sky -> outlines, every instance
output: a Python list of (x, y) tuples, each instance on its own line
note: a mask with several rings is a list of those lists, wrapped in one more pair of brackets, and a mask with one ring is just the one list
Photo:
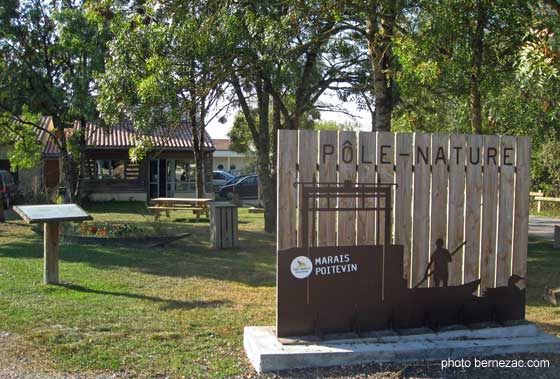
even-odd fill
[[(345, 109), (345, 111), (351, 114), (355, 117), (354, 119), (343, 112), (321, 112), (321, 120), (335, 121), (341, 123), (352, 123), (356, 122), (360, 124), (360, 130), (369, 131), (371, 128), (371, 114), (367, 111), (359, 110), (355, 102), (351, 102), (341, 103), (334, 93), (326, 92), (319, 100), (321, 103), (337, 105)], [(226, 117), (227, 121), (223, 124), (218, 121), (219, 117), (214, 118), (206, 128), (207, 131), (213, 139), (219, 139), (228, 138), (227, 135), (233, 124), (238, 109), (230, 109)]]

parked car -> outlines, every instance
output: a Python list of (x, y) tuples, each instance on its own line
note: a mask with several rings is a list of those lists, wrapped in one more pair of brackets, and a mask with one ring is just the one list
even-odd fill
[(1, 199), (3, 203), (6, 208), (10, 206), (13, 202), (17, 194), (17, 185), (14, 180), (10, 172), (2, 170), (0, 170), (0, 191)]
[(258, 185), (259, 181), (257, 175), (251, 175), (245, 177), (238, 181), (232, 184), (226, 185), (221, 188), (219, 192), (220, 197), (225, 198), (232, 200), (236, 196), (241, 199), (258, 199)]
[(246, 175), (241, 175), (243, 176), (237, 176), (227, 181), (225, 185), (229, 185), (234, 184), (238, 182), (246, 177)]
[(215, 170), (217, 171), (213, 171), (213, 187), (215, 192), (218, 192), (222, 186), (224, 186), (228, 181), (233, 179), (237, 177), (227, 172), (219, 170)]

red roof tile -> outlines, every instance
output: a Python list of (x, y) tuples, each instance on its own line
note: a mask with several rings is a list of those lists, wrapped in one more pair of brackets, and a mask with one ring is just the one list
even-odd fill
[[(84, 134), (86, 148), (130, 148), (135, 146), (137, 137), (142, 135), (135, 130), (130, 123), (122, 123), (117, 126), (109, 128), (103, 128), (91, 123), (86, 123)], [(154, 147), (168, 149), (193, 149), (192, 134), (192, 128), (184, 123), (174, 128), (161, 128), (156, 130), (148, 136)], [(213, 142), (209, 135), (205, 132), (204, 144), (206, 149), (211, 150), (215, 150)], [(82, 128), (79, 123), (75, 123), (77, 131)]]
[(217, 151), (218, 150), (224, 150), (226, 151), (230, 149), (231, 141), (230, 139), (213, 139), (214, 145)]

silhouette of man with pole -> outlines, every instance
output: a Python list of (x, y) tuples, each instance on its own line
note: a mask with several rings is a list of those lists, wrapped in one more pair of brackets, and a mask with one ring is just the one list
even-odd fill
[(436, 287), (439, 287), (441, 282), (443, 287), (447, 287), (449, 274), (448, 269), (448, 263), (452, 261), (451, 253), (447, 249), (443, 248), (444, 239), (438, 238), (436, 241), (436, 249), (432, 255), (429, 263), (428, 270), (434, 264), (434, 271), (433, 273)]
[[(414, 288), (420, 287), (430, 276), (434, 276), (436, 287), (439, 286), (440, 281), (444, 287), (447, 287), (449, 274), (448, 269), (448, 263), (452, 261), (452, 257), (466, 244), (466, 241), (462, 242), (451, 254), (447, 249), (443, 248), (444, 240), (440, 238), (436, 240), (436, 249), (432, 255), (428, 266), (426, 269), (424, 277)], [(434, 269), (430, 271), (431, 266), (434, 265)]]

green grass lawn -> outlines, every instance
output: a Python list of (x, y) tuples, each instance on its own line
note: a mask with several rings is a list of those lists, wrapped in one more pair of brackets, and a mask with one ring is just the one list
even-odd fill
[[(190, 223), (175, 220), (193, 218), (192, 213), (174, 213), (172, 219), (162, 218), (163, 223), (179, 232), (188, 231), (192, 236), (163, 248), (125, 248), (88, 245), (63, 244), (60, 249), (60, 277), (64, 284), (59, 286), (42, 285), (42, 239), (25, 226), (9, 225), (0, 226), (0, 332), (7, 331), (22, 336), (23, 345), (19, 347), (43, 362), (44, 368), (66, 371), (95, 370), (125, 370), (149, 377), (159, 373), (190, 377), (223, 377), (249, 370), (242, 351), (242, 332), (244, 326), (273, 324), (275, 315), (275, 271), (274, 236), (262, 232), (262, 215), (248, 214), (246, 209), (240, 209), (240, 249), (218, 251), (209, 249), (209, 222)], [(142, 222), (153, 217), (143, 215), (145, 208), (142, 204), (98, 204), (88, 208), (95, 220)]]
[[(208, 220), (193, 224), (191, 213), (174, 213), (170, 219), (162, 218), (163, 227), (175, 229), (177, 233), (190, 232), (192, 236), (176, 242), (165, 248), (133, 248), (67, 244), (61, 246), (60, 276), (64, 284), (59, 286), (42, 285), (42, 238), (21, 223), (0, 224), (0, 332), (9, 332), (18, 336), (17, 343), (0, 350), (0, 363), (22, 357), (31, 357), (38, 370), (72, 371), (124, 371), (135, 376), (152, 377), (162, 374), (172, 377), (225, 377), (247, 373), (252, 370), (244, 357), (242, 342), (243, 327), (247, 325), (273, 325), (275, 315), (275, 259), (274, 236), (262, 232), (263, 226), (262, 215), (249, 214), (246, 209), (240, 209), (240, 248), (220, 251), (210, 249)], [(546, 304), (541, 299), (544, 286), (560, 286), (560, 251), (553, 250), (549, 242), (531, 241), (529, 256), (529, 281), (527, 319), (538, 322), (544, 329), (560, 335), (560, 309)], [(87, 207), (97, 221), (144, 223), (153, 219), (145, 213), (144, 204), (105, 203)]]

